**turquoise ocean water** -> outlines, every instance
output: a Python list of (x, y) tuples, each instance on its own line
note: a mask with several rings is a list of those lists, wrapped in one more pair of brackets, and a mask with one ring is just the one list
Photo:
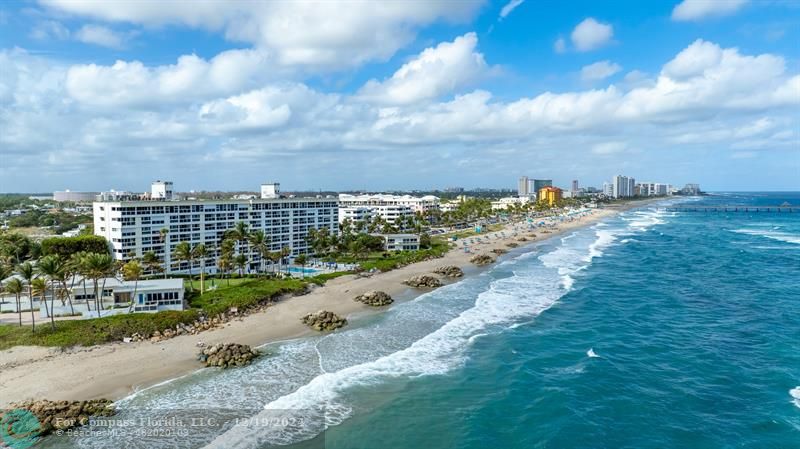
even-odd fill
[[(509, 254), (499, 264), (466, 279), (397, 305), (384, 314), (356, 318), (346, 331), (267, 346), (275, 355), (244, 369), (228, 371), (205, 370), (122, 400), (120, 418), (214, 418), (214, 426), (200, 426), (181, 436), (131, 434), (51, 438), (43, 447), (220, 448), (416, 448), (800, 448), (800, 214), (728, 213), (672, 213), (650, 208), (628, 212), (598, 224)], [(700, 204), (800, 204), (800, 193), (725, 193), (707, 197), (666, 201)], [(270, 422), (271, 417), (285, 417), (287, 408), (293, 410), (290, 421)]]

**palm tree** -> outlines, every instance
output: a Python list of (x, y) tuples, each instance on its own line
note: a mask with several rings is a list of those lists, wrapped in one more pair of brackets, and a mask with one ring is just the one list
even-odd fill
[(38, 277), (33, 279), (31, 283), (31, 294), (40, 297), (40, 303), (44, 304), (47, 313), (51, 319), (51, 325), (52, 329), (55, 329), (53, 318), (53, 314), (47, 305), (46, 295), (48, 284), (47, 280), (42, 277)]
[(5, 290), (9, 293), (15, 295), (16, 301), (16, 306), (18, 314), (19, 322), (19, 326), (22, 326), (22, 317), (21, 300), (20, 298), (21, 294), (24, 290), (24, 283), (17, 278), (13, 278), (6, 283)]
[(121, 272), (124, 280), (127, 281), (134, 281), (134, 290), (131, 299), (129, 309), (129, 313), (133, 310), (136, 299), (137, 292), (138, 288), (138, 281), (142, 274), (143, 270), (141, 265), (138, 260), (134, 259), (122, 266)]
[(188, 242), (181, 242), (176, 245), (175, 249), (172, 254), (172, 259), (173, 259), (179, 262), (187, 261), (189, 264), (189, 271), (190, 289), (193, 290), (192, 273), (192, 265), (194, 257), (191, 246)]
[[(169, 246), (167, 241), (169, 233), (169, 229), (167, 228), (162, 228), (159, 232), (161, 240), (164, 246), (164, 254), (168, 254), (168, 250)], [(165, 266), (163, 271), (165, 280), (167, 277), (168, 267)]]
[(194, 258), (200, 259), (201, 267), (200, 280), (200, 284), (201, 296), (204, 291), (204, 283), (205, 267), (206, 259), (208, 255), (208, 250), (204, 244), (201, 243), (192, 248), (192, 254)]
[(285, 258), (289, 256), (291, 254), (291, 250), (289, 246), (285, 246), (283, 247), (282, 247), (279, 254), (280, 256), (280, 262), (279, 266), (281, 269), (284, 264)]
[(235, 266), (239, 269), (240, 277), (244, 276), (243, 275), (243, 271), (245, 267), (247, 264), (247, 259), (244, 255), (240, 254), (234, 258), (233, 262)]
[[(102, 310), (102, 301), (101, 296), (105, 287), (105, 279), (114, 274), (115, 264), (113, 259), (109, 254), (91, 253), (87, 253), (81, 260), (81, 274), (93, 281), (95, 303), (99, 318)], [(98, 287), (100, 279), (103, 279), (102, 286), (98, 291)]]
[[(65, 269), (64, 264), (58, 255), (53, 254), (44, 257), (39, 260), (36, 269), (39, 274), (45, 277), (45, 291), (49, 280), (53, 292), (52, 292), (50, 308), (48, 314), (50, 315), (51, 323), (51, 327), (55, 330), (54, 318), (55, 284), (63, 275)], [(43, 294), (46, 309), (47, 311), (46, 299)]]
[(144, 253), (142, 259), (142, 263), (147, 270), (154, 274), (163, 269), (161, 265), (161, 261), (158, 257), (154, 251), (149, 251)]
[(35, 317), (33, 307), (33, 298), (32, 287), (31, 283), (35, 276), (35, 271), (33, 266), (28, 262), (26, 262), (17, 266), (17, 274), (24, 280), (27, 285), (28, 290), (28, 294), (30, 305), (30, 309), (32, 321), (32, 332), (35, 332)]
[(218, 260), (217, 265), (219, 270), (223, 272), (223, 274), (228, 274), (227, 280), (227, 284), (230, 285), (230, 278), (229, 273), (232, 267), (232, 261), (230, 255), (223, 253)]
[[(0, 261), (0, 286), (2, 285), (2, 281), (9, 277), (12, 273), (13, 271), (10, 266), (6, 265), (1, 259)], [(0, 298), (0, 303), (3, 303), (2, 298)]]
[[(83, 297), (86, 298), (87, 294), (86, 285), (86, 277), (82, 273), (82, 262), (84, 258), (88, 253), (84, 251), (80, 251), (82, 252), (75, 253), (71, 255), (67, 262), (67, 266), (72, 275), (72, 283), (74, 286), (74, 282), (77, 275), (81, 275), (81, 281), (83, 293)], [(86, 303), (88, 311), (91, 311), (90, 303), (87, 299)]]
[(299, 254), (295, 259), (295, 263), (300, 264), (301, 266), (301, 278), (304, 278), (304, 269), (307, 262), (307, 256), (304, 254)]
[(259, 271), (263, 271), (263, 262), (267, 255), (269, 251), (269, 247), (270, 239), (266, 236), (264, 232), (260, 230), (252, 231), (248, 236), (248, 240), (250, 247), (258, 253), (260, 257)]

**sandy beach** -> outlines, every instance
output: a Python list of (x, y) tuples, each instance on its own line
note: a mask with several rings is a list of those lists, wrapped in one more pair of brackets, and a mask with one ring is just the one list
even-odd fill
[[(257, 346), (272, 342), (305, 336), (315, 333), (299, 321), (302, 315), (324, 309), (352, 319), (364, 314), (379, 313), (382, 309), (374, 309), (352, 300), (355, 296), (370, 290), (380, 290), (408, 299), (425, 291), (411, 289), (401, 281), (420, 274), (430, 274), (434, 268), (444, 265), (455, 265), (463, 268), (470, 267), (467, 274), (489, 267), (477, 268), (468, 261), (476, 254), (491, 254), (490, 250), (498, 248), (508, 249), (507, 244), (513, 241), (522, 247), (585, 226), (629, 208), (641, 206), (643, 202), (634, 202), (622, 206), (593, 210), (590, 214), (560, 223), (546, 233), (539, 230), (529, 231), (520, 223), (506, 225), (504, 230), (480, 236), (485, 243), (469, 245), (470, 253), (464, 252), (461, 241), (442, 258), (422, 262), (369, 277), (344, 276), (333, 280), (307, 294), (286, 299), (267, 309), (230, 322), (223, 328), (192, 335), (180, 336), (159, 342), (115, 343), (86, 348), (61, 349), (37, 347), (16, 347), (0, 352), (0, 406), (27, 399), (80, 400), (99, 398), (120, 399), (136, 391), (199, 370), (200, 366), (196, 359), (198, 342), (209, 344), (232, 342)], [(537, 233), (535, 238), (527, 237), (531, 231)], [(526, 242), (517, 241), (522, 236), (527, 238)]]

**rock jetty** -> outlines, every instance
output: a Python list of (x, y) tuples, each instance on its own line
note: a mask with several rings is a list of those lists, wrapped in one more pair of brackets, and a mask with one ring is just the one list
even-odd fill
[(485, 254), (479, 254), (471, 258), (470, 262), (477, 265), (485, 265), (490, 264), (495, 262), (495, 259), (489, 255)]
[(248, 365), (261, 354), (256, 350), (247, 345), (232, 343), (226, 343), (224, 344), (217, 344), (204, 349), (198, 354), (198, 360), (202, 362), (208, 367), (218, 367), (222, 368), (237, 367)]
[(453, 278), (462, 277), (464, 274), (460, 267), (449, 265), (451, 266), (441, 266), (434, 269), (433, 272), (444, 276)]
[(318, 331), (330, 331), (344, 326), (347, 324), (347, 320), (339, 316), (332, 312), (324, 310), (308, 314), (301, 318), (301, 322)]
[(419, 275), (403, 281), (403, 283), (412, 287), (419, 288), (437, 288), (441, 286), (441, 281), (437, 278), (433, 276), (427, 275)]
[(64, 430), (84, 425), (89, 422), (90, 417), (108, 417), (116, 414), (113, 402), (107, 399), (97, 399), (82, 401), (54, 401), (44, 400), (28, 401), (11, 404), (11, 409), (6, 411), (0, 411), (0, 415), (3, 415), (3, 421), (7, 424), (14, 420), (15, 416), (5, 416), (4, 413), (11, 413), (15, 410), (26, 410), (36, 417), (40, 426), (38, 434), (43, 436), (58, 430)]
[(370, 306), (376, 307), (385, 306), (391, 304), (393, 300), (390, 295), (382, 291), (376, 291), (368, 291), (363, 294), (356, 296), (354, 300)]

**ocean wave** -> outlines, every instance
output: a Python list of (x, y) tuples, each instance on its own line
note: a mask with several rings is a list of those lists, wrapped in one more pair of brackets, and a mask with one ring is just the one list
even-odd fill
[[(596, 250), (612, 241), (605, 232), (597, 231), (591, 243), (582, 238), (568, 239), (554, 250), (539, 257), (543, 264), (534, 264), (512, 276), (491, 281), (488, 289), (477, 295), (474, 306), (464, 311), (431, 333), (416, 341), (406, 348), (371, 361), (320, 374), (296, 390), (267, 403), (259, 415), (233, 427), (210, 443), (206, 448), (252, 448), (272, 444), (287, 444), (312, 438), (328, 427), (340, 424), (353, 413), (345, 393), (355, 388), (374, 385), (391, 378), (409, 378), (446, 374), (465, 362), (467, 348), (478, 337), (494, 331), (499, 331), (537, 316), (549, 308), (569, 290), (563, 284), (563, 277), (585, 268), (586, 264), (584, 260), (592, 247)], [(287, 411), (312, 424), (279, 429), (254, 426), (249, 422), (259, 422), (260, 418)], [(546, 274), (553, 268), (560, 274), (560, 278)]]
[(744, 228), (742, 229), (735, 229), (730, 231), (735, 233), (762, 237), (787, 243), (798, 245), (800, 245), (800, 235), (784, 232), (780, 232), (773, 230), (764, 230)]
[(788, 391), (790, 395), (793, 399), (793, 403), (799, 408), (800, 408), (800, 386), (798, 386)]

